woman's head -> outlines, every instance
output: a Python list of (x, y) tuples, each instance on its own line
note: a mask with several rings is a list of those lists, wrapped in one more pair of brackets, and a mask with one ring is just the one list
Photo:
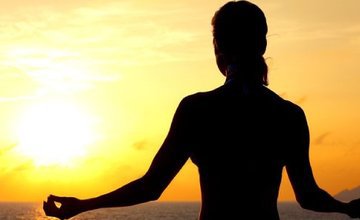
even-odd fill
[(213, 39), (217, 63), (221, 72), (226, 76), (232, 75), (232, 76), (241, 78), (245, 80), (255, 81), (267, 85), (267, 66), (263, 57), (267, 44), (266, 38), (267, 30), (267, 25), (265, 16), (261, 9), (255, 5), (247, 1), (231, 1), (222, 6), (215, 14), (212, 20), (213, 32)]

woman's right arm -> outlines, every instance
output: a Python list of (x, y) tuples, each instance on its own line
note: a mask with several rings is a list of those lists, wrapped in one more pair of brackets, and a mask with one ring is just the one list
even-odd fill
[(354, 200), (349, 203), (345, 203), (337, 200), (318, 186), (314, 178), (309, 158), (309, 130), (304, 112), (298, 107), (292, 121), (294, 130), (292, 129), (294, 133), (291, 136), (293, 140), (292, 148), (288, 156), (286, 164), (286, 169), (291, 183), (295, 193), (296, 199), (301, 206), (301, 207), (315, 211), (322, 212), (337, 212), (347, 214), (353, 218), (360, 218), (360, 199)]
[[(53, 216), (62, 219), (67, 219), (86, 211), (102, 208), (128, 206), (142, 203), (150, 201), (157, 200), (165, 189), (182, 167), (188, 159), (190, 155), (189, 140), (188, 133), (191, 128), (191, 121), (189, 118), (189, 113), (191, 110), (188, 99), (184, 99), (180, 104), (173, 118), (169, 132), (164, 142), (155, 156), (148, 170), (144, 176), (121, 187), (109, 193), (93, 198), (81, 200), (73, 197), (62, 197), (50, 195), (43, 206), (45, 213), (49, 216)], [(55, 202), (60, 203), (60, 208), (56, 207)]]

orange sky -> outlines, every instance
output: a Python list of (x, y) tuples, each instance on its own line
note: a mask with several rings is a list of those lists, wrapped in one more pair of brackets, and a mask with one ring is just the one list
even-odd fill
[[(182, 97), (197, 91), (206, 91), (222, 84), (224, 80), (217, 70), (213, 55), (210, 20), (213, 14), (225, 1), (187, 0), (172, 2), (162, 0), (86, 1), (0, 1), (0, 125), (0, 201), (41, 201), (50, 193), (88, 197), (107, 192), (140, 176), (145, 172), (166, 134), (176, 107)], [(315, 176), (320, 186), (334, 194), (346, 188), (352, 188), (360, 185), (360, 139), (358, 133), (360, 129), (360, 90), (357, 84), (360, 80), (360, 69), (358, 62), (360, 55), (360, 1), (350, 0), (343, 4), (336, 0), (300, 1), (253, 1), (265, 11), (269, 24), (267, 59), (270, 70), (270, 88), (284, 97), (302, 106), (307, 116), (311, 134), (311, 159)], [(161, 200), (199, 200), (199, 188), (196, 168), (189, 161), (162, 196)], [(280, 195), (280, 200), (290, 200), (294, 198), (286, 177)]]

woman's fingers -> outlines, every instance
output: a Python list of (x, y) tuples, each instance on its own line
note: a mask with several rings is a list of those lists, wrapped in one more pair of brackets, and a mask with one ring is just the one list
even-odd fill
[(49, 195), (48, 198), (48, 200), (46, 201), (51, 202), (61, 202), (59, 203), (63, 202), (63, 200), (67, 197), (62, 197), (53, 195)]
[(46, 215), (56, 217), (62, 219), (67, 219), (79, 213), (80, 213), (79, 208), (79, 199), (78, 199), (74, 197), (62, 197), (54, 195), (49, 195), (46, 202), (43, 203), (43, 208), (45, 212)]
[(47, 216), (51, 216), (58, 217), (59, 215), (59, 208), (57, 208), (55, 204), (52, 202), (47, 201), (46, 203), (44, 200), (43, 205), (43, 209), (45, 213)]

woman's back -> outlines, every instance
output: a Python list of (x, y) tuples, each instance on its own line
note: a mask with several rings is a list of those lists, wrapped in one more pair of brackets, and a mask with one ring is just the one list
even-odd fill
[[(106, 194), (93, 198), (82, 200), (72, 197), (64, 197), (50, 196), (44, 204), (45, 214), (63, 219), (72, 217), (82, 212), (100, 208), (128, 206), (158, 199), (169, 184), (189, 158), (197, 165), (199, 170), (202, 198), (201, 220), (219, 219), (264, 219), (277, 220), (279, 217), (276, 206), (282, 171), (285, 166), (297, 200), (302, 207), (316, 211), (345, 213), (352, 217), (360, 217), (360, 199), (345, 203), (335, 200), (325, 191), (319, 188), (313, 176), (309, 158), (309, 133), (305, 115), (300, 107), (282, 99), (266, 87), (268, 69), (263, 56), (267, 45), (267, 27), (265, 15), (256, 5), (246, 1), (230, 1), (220, 8), (215, 14), (212, 21), (214, 50), (219, 71), (226, 77), (226, 84), (210, 92), (199, 93), (186, 97), (180, 104), (175, 114), (168, 134), (144, 176)], [(61, 208), (56, 207), (55, 202), (61, 202)]]
[(276, 209), (278, 191), (281, 180), (282, 169), (286, 162), (286, 158), (290, 147), (288, 141), (291, 134), (290, 122), (296, 106), (284, 100), (262, 85), (245, 87), (236, 81), (230, 81), (223, 86), (210, 92), (196, 94), (187, 98), (191, 108), (189, 115), (192, 126), (189, 132), (191, 149), (191, 159), (198, 166), (201, 184), (202, 198), (202, 208), (201, 219), (213, 218), (218, 219), (223, 216), (243, 217), (261, 215), (267, 219), (278, 219), (277, 208)]

